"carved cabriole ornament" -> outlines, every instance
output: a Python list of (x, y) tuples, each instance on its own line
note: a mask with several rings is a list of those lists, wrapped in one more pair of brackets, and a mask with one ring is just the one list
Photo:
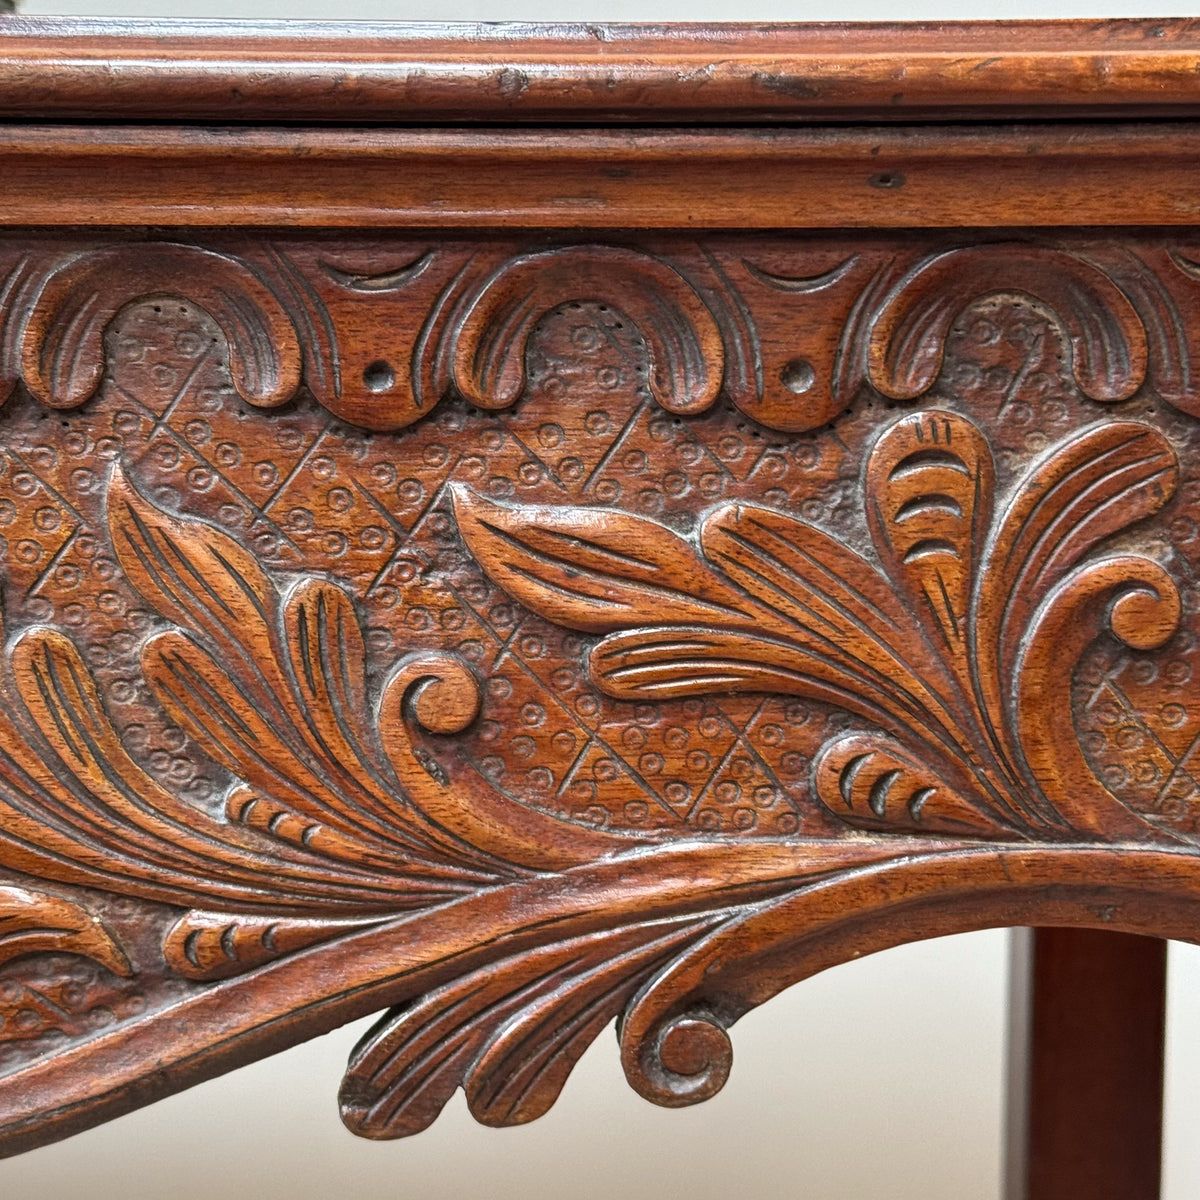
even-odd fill
[[(308, 230), (148, 228), (156, 204), (184, 204), (188, 187), (168, 172), (138, 228), (54, 228), (53, 213), (0, 233), (0, 521), (4, 635), (0, 680), (0, 1147), (11, 1153), (48, 1141), (354, 1018), (388, 1010), (354, 1054), (340, 1094), (345, 1123), (370, 1138), (424, 1129), (458, 1086), (481, 1122), (519, 1124), (547, 1111), (586, 1045), (616, 1017), (625, 1074), (643, 1096), (673, 1106), (710, 1097), (729, 1074), (733, 1022), (787, 985), (847, 958), (919, 937), (994, 925), (1075, 924), (1200, 939), (1200, 708), (1193, 681), (1200, 628), (1200, 250), (1183, 200), (1174, 230), (992, 228), (890, 217), (856, 233), (730, 227), (683, 233), (687, 194), (622, 225), (477, 219), (478, 228), (359, 229), (323, 192), (297, 192)], [(865, 186), (886, 197), (919, 177), (921, 159), (874, 167)], [(504, 169), (503, 131), (477, 143), (485, 174)], [(48, 42), (21, 24), (11, 61)], [(15, 179), (28, 163), (14, 131), (7, 149)], [(1062, 195), (1063, 225), (1094, 197)], [(1001, 182), (1019, 168), (977, 150)], [(153, 106), (151, 79), (127, 103)], [(1165, 55), (1192, 34), (1173, 25)]]

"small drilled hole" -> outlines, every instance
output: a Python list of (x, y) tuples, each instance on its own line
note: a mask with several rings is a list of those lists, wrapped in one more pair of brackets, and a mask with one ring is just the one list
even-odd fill
[(396, 379), (394, 370), (388, 362), (382, 360), (378, 360), (371, 363), (363, 370), (363, 382), (367, 389), (374, 393), (381, 393), (387, 391), (393, 387)]
[(869, 177), (868, 183), (871, 187), (881, 189), (895, 189), (903, 187), (906, 181), (905, 175), (900, 172), (881, 172)]
[(797, 358), (785, 364), (780, 373), (781, 382), (786, 389), (795, 394), (801, 394), (809, 390), (814, 384), (816, 380), (815, 370), (807, 360)]

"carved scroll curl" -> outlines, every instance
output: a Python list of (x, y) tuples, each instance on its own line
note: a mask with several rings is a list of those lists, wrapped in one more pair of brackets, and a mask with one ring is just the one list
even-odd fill
[(1147, 364), (1146, 336), (1142, 322), (1129, 299), (1101, 267), (1078, 255), (1046, 248), (1007, 243), (950, 250), (930, 257), (910, 268), (881, 304), (871, 335), (871, 380), (882, 393), (895, 399), (912, 399), (929, 390), (941, 367), (946, 339), (953, 320), (976, 299), (1001, 292), (1026, 295), (1047, 308), (1063, 328), (1072, 351), (1072, 369), (1083, 393), (1098, 401), (1126, 400), (1144, 381)]
[(520, 398), (525, 389), (524, 366), (526, 340), (532, 327), (552, 308), (569, 300), (603, 302), (631, 318), (646, 342), (652, 367), (648, 384), (656, 400), (670, 412), (700, 413), (715, 403), (724, 373), (722, 336), (711, 313), (689, 283), (669, 265), (645, 254), (602, 245), (554, 250), (510, 260), (479, 288), (477, 297), (468, 304), (452, 350), (455, 382), (464, 397), (484, 408), (506, 408)]
[(531, 247), (518, 241), (400, 243), (386, 259), (368, 247), (251, 243), (219, 248), (153, 241), (37, 251), (0, 244), (0, 400), (20, 378), (42, 403), (71, 408), (93, 395), (104, 371), (103, 333), (126, 304), (143, 297), (185, 297), (212, 315), (228, 341), (234, 385), (247, 402), (268, 408), (290, 399), (303, 381), (322, 405), (349, 423), (376, 430), (398, 430), (427, 414), (451, 391), (490, 410), (512, 406), (526, 393), (527, 342), (539, 319), (566, 303), (598, 303), (632, 324), (644, 341), (649, 364), (646, 388), (668, 412), (695, 415), (724, 398), (768, 428), (792, 432), (814, 429), (842, 413), (866, 387), (892, 399), (914, 400), (934, 386), (952, 324), (975, 300), (998, 294), (1026, 296), (1049, 312), (1066, 334), (1076, 381), (1084, 394), (1105, 403), (1127, 399), (1149, 382), (1165, 400), (1189, 412), (1200, 411), (1200, 353), (1183, 317), (1193, 305), (1200, 272), (1188, 248), (1161, 243), (1060, 246), (1034, 240), (925, 249), (910, 244), (865, 248), (835, 262), (820, 246), (766, 246), (751, 253), (679, 239), (642, 246), (567, 245)]
[(25, 331), (21, 355), (22, 376), (33, 395), (51, 407), (74, 407), (89, 398), (98, 387), (104, 368), (103, 334), (119, 311), (131, 302), (148, 296), (185, 297), (195, 301), (218, 323), (229, 344), (233, 381), (245, 401), (268, 408), (291, 400), (301, 380), (301, 353), (293, 321), (278, 298), (246, 264), (230, 256), (186, 245), (115, 246), (68, 260), (50, 274), (40, 292)]
[[(1200, 882), (1194, 836), (1109, 786), (1080, 744), (1069, 687), (1113, 647), (1155, 656), (1184, 621), (1185, 569), (1141, 523), (1174, 520), (1183, 438), (1127, 408), (1114, 419), (1090, 408), (1051, 442), (1004, 456), (981, 414), (950, 398), (827, 438), (839, 493), (837, 521), (791, 492), (769, 493), (748, 475), (704, 502), (652, 491), (645, 506), (558, 502), (571, 489), (540, 476), (529, 503), (509, 503), (501, 470), (456, 474), (445, 453), (416, 489), (438, 529), (434, 560), (409, 593), (397, 587), (387, 630), (368, 625), (372, 571), (256, 554), (222, 510), (153, 483), (154, 463), (122, 453), (90, 501), (105, 566), (140, 614), (124, 655), (147, 708), (218, 781), (196, 802), (129, 747), (92, 640), (49, 607), (25, 609), (0, 654), (0, 867), (0, 964), (68, 954), (112, 989), (150, 978), (163, 1001), (0, 1077), (0, 1151), (21, 1149), (336, 1024), (391, 1007), (355, 1051), (340, 1095), (347, 1125), (370, 1138), (424, 1129), (458, 1086), (482, 1122), (529, 1122), (549, 1109), (586, 1045), (615, 1017), (627, 1076), (644, 1096), (674, 1106), (710, 1097), (730, 1074), (734, 1021), (786, 985), (847, 957), (922, 935), (1037, 920), (1197, 936)], [(869, 388), (910, 400), (937, 381), (943, 344), (964, 304), (1017, 284), (1068, 329), (1075, 380), (1092, 397), (1112, 402), (1165, 378), (1188, 397), (1190, 365), (1157, 377), (1145, 354), (1170, 340), (1158, 325), (1192, 284), (1183, 259), (1162, 294), (1127, 255), (1077, 254), (1046, 246), (872, 247), (841, 260), (668, 240), (656, 248), (528, 245), (397, 246), (394, 260), (360, 249), (140, 247), (137, 269), (113, 246), (47, 264), (29, 255), (0, 258), (0, 385), (21, 373), (42, 402), (81, 403), (99, 381), (105, 335), (133, 296), (182, 292), (213, 313), (230, 343), (234, 380), (244, 400), (273, 405), (306, 382), (322, 405), (356, 423), (397, 429), (453, 393), (490, 409), (519, 402), (528, 390), (526, 352), (539, 320), (572, 301), (606, 305), (637, 326), (650, 363), (649, 400), (698, 422), (664, 420), (641, 395), (626, 408), (702, 454), (704, 424), (758, 438), (721, 400), (782, 429), (808, 428)], [(638, 771), (659, 707), (683, 711), (677, 742), (700, 713), (798, 709), (771, 733), (793, 760), (789, 818), (749, 838), (688, 821), (622, 824), (611, 732), (633, 730)], [(595, 822), (561, 795), (538, 803), (475, 754), (500, 725), (487, 664), (524, 648), (505, 634), (492, 653), (462, 627), (502, 609), (536, 629), (528, 683), (580, 716), (561, 755), (605, 802)], [(423, 638), (404, 597), (443, 586), (456, 619)], [(559, 735), (532, 704), (523, 763)], [(764, 296), (810, 307), (809, 325), (763, 315)]]

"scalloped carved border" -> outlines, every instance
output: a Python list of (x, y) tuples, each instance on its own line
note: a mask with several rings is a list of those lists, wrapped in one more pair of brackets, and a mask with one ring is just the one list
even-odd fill
[(1074, 376), (1084, 394), (1101, 403), (1128, 399), (1146, 385), (1181, 411), (1200, 416), (1200, 333), (1188, 319), (1200, 293), (1200, 252), (1159, 241), (938, 243), (924, 240), (842, 242), (811, 240), (670, 240), (638, 244), (532, 246), (514, 241), (369, 243), (264, 241), (225, 247), (134, 240), (76, 249), (0, 241), (0, 402), (21, 382), (46, 406), (73, 407), (93, 396), (104, 374), (104, 330), (128, 302), (161, 294), (187, 298), (209, 312), (227, 338), (234, 384), (245, 401), (266, 409), (287, 402), (303, 384), (323, 406), (350, 424), (377, 431), (398, 430), (420, 418), (452, 390), (488, 410), (509, 407), (523, 396), (526, 338), (543, 315), (568, 302), (592, 301), (617, 309), (638, 327), (651, 365), (650, 390), (661, 407), (678, 414), (700, 414), (724, 397), (765, 427), (789, 433), (811, 430), (831, 421), (865, 389), (906, 402), (926, 393), (937, 378), (952, 320), (975, 300), (996, 293), (1021, 294), (1050, 311), (1068, 336)]

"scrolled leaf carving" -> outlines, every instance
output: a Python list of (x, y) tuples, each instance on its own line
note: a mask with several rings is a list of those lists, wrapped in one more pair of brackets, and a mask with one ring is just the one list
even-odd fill
[[(30, 1045), (0, 1084), (0, 1153), (22, 1148), (344, 1021), (388, 1010), (354, 1053), (341, 1094), (345, 1123), (368, 1137), (406, 1136), (428, 1125), (457, 1087), (481, 1122), (517, 1125), (548, 1110), (586, 1045), (615, 1017), (628, 1080), (656, 1103), (686, 1105), (714, 1094), (730, 1074), (735, 1021), (788, 983), (862, 952), (954, 929), (1051, 921), (1195, 937), (1200, 924), (1196, 815), (1145, 801), (1116, 770), (1190, 752), (1191, 431), (1162, 405), (1193, 406), (1192, 255), (1160, 238), (962, 245), (931, 234), (859, 239), (647, 236), (609, 247), (521, 237), (351, 239), (279, 234), (261, 242), (231, 234), (194, 247), (81, 243), (68, 254), (0, 244), (0, 390), (11, 390), (16, 435), (0, 457), (2, 535), (8, 624), (0, 656), (0, 961), (8, 994), (25, 995), (65, 960), (83, 995), (61, 1048)], [(976, 337), (994, 360), (1032, 362), (1043, 378), (973, 384), (965, 343)], [(1125, 746), (1140, 733), (1115, 684), (1152, 695), (1145, 750)], [(204, 333), (201, 358), (170, 350), (186, 322)], [(84, 402), (100, 384), (96, 403), (49, 421), (37, 404)], [(1019, 326), (1049, 350), (1001, 342)], [(176, 291), (208, 314), (167, 303)]]
[(563, 940), (459, 978), (388, 1017), (368, 1033), (353, 1055), (341, 1092), (343, 1119), (355, 1133), (374, 1138), (406, 1137), (428, 1126), (459, 1085), (465, 1089), (472, 1114), (485, 1125), (520, 1125), (543, 1115), (553, 1104), (579, 1056), (601, 1030), (622, 1009), (648, 975), (715, 922), (712, 917), (643, 925)]
[[(871, 828), (1051, 838), (1120, 831), (1146, 839), (1158, 835), (1087, 772), (1074, 735), (1052, 711), (1057, 703), (1042, 664), (1068, 675), (1101, 626), (1080, 618), (1107, 597), (1112, 633), (1142, 646), (1158, 645), (1173, 631), (1180, 611), (1176, 586), (1154, 561), (1136, 556), (1079, 566), (1102, 539), (1159, 510), (1175, 491), (1179, 465), (1169, 443), (1150, 426), (1117, 421), (1082, 430), (1029, 466), (1005, 505), (998, 501), (991, 451), (978, 427), (961, 415), (931, 409), (894, 422), (881, 433), (865, 467), (865, 506), (879, 565), (803, 520), (750, 504), (716, 508), (702, 521), (697, 547), (672, 534), (680, 548), (671, 569), (686, 569), (694, 596), (726, 596), (727, 613), (693, 614), (671, 594), (643, 588), (643, 603), (620, 608), (611, 599), (649, 569), (646, 563), (612, 556), (604, 589), (573, 587), (569, 624), (607, 633), (590, 652), (593, 678), (609, 695), (630, 700), (747, 691), (780, 692), (836, 705), (878, 729), (829, 744), (816, 761), (815, 793), (842, 821)], [(460, 491), (455, 499), (463, 537), (493, 578), (531, 606), (561, 621), (564, 562), (581, 574), (593, 546), (618, 542), (622, 518), (598, 510), (482, 518), (486, 503)], [(590, 530), (553, 556), (545, 554), (537, 531), (552, 527)], [(1039, 639), (1058, 646), (1039, 656), (1020, 652)], [(1151, 634), (1132, 613), (1153, 618)]]
[(0, 801), (6, 803), (4, 831), (18, 837), (1, 856), (11, 866), (68, 882), (83, 882), (198, 910), (177, 923), (165, 941), (166, 963), (190, 979), (220, 979), (410, 909), (431, 906), (524, 875), (527, 869), (559, 869), (627, 848), (635, 841), (555, 819), (476, 786), (468, 802), (413, 731), (420, 727), (442, 736), (465, 729), (478, 713), (478, 685), (472, 673), (452, 655), (412, 654), (399, 661), (374, 704), (367, 684), (365, 643), (358, 617), (346, 592), (326, 580), (302, 579), (284, 593), (238, 542), (206, 522), (173, 516), (148, 501), (117, 467), (108, 486), (108, 519), (117, 560), (145, 601), (173, 625), (150, 636), (141, 652), (146, 679), (171, 718), (234, 777), (221, 821), (178, 799), (131, 758), (112, 725), (93, 675), (73, 641), (56, 630), (35, 627), (18, 637), (11, 655), (9, 726)]

